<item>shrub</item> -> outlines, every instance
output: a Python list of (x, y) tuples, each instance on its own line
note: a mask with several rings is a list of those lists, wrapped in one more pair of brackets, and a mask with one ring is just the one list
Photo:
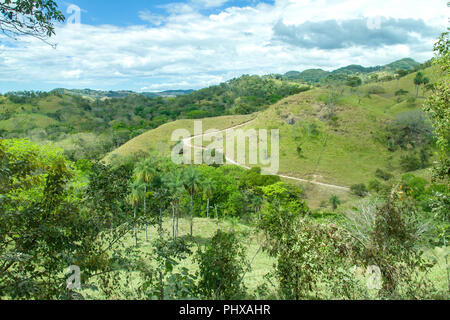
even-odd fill
[(368, 191), (365, 185), (366, 184), (356, 184), (352, 186), (351, 187), (351, 192), (356, 195), (360, 197), (364, 197), (368, 195)]
[(338, 196), (334, 195), (333, 195), (330, 199), (329, 201), (332, 207), (333, 211), (335, 211), (341, 204), (340, 198), (339, 200)]
[[(294, 300), (315, 298), (319, 299), (341, 297), (353, 299), (356, 294), (357, 283), (350, 270), (353, 265), (350, 260), (349, 247), (344, 244), (349, 240), (347, 235), (334, 225), (326, 225), (318, 223), (306, 216), (301, 216), (309, 211), (305, 204), (283, 200), (278, 196), (265, 204), (259, 226), (266, 236), (266, 249), (271, 257), (277, 260), (274, 271), (268, 275), (268, 279), (275, 278), (279, 287), (279, 294), (282, 299)], [(325, 286), (325, 290), (319, 290)]]
[(419, 111), (410, 111), (398, 115), (387, 127), (388, 137), (387, 136), (388, 144), (393, 151), (397, 147), (403, 148), (403, 149), (425, 145), (431, 142), (433, 135), (433, 130), (430, 123), (423, 112)]
[(379, 192), (381, 188), (381, 184), (379, 180), (375, 179), (374, 179), (369, 182), (368, 189), (375, 192)]
[(199, 279), (198, 288), (201, 294), (207, 298), (231, 300), (232, 299), (240, 299), (244, 297), (245, 293), (245, 287), (242, 282), (243, 277), (246, 271), (247, 262), (245, 250), (243, 246), (240, 242), (235, 233), (226, 233), (219, 230), (204, 250), (199, 250), (195, 259), (198, 263), (199, 267)]
[(384, 202), (376, 201), (362, 202), (357, 210), (347, 213), (346, 228), (358, 241), (354, 242), (355, 248), (360, 260), (366, 267), (374, 265), (381, 270), (381, 289), (378, 293), (380, 298), (393, 299), (405, 298), (410, 299), (418, 299), (430, 296), (431, 289), (429, 282), (419, 275), (427, 272), (432, 265), (425, 260), (420, 248), (423, 243), (423, 230), (424, 226), (420, 223), (419, 212), (409, 199), (397, 190), (393, 190), (390, 197)]
[(382, 94), (386, 93), (386, 90), (381, 86), (373, 86), (369, 88), (368, 89), (368, 94)]
[(406, 155), (402, 156), (400, 160), (400, 164), (402, 168), (405, 172), (409, 172), (421, 169), (422, 167), (421, 160), (416, 155), (411, 153), (411, 154)]
[(385, 181), (387, 181), (393, 178), (393, 175), (384, 171), (381, 169), (377, 169), (375, 175), (376, 177)]
[(406, 95), (410, 92), (402, 89), (401, 89), (395, 92), (395, 96), (399, 96)]

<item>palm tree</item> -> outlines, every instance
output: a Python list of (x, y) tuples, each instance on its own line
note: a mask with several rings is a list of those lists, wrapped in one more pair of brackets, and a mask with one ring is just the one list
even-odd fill
[(136, 223), (137, 213), (137, 209), (141, 200), (144, 198), (144, 185), (136, 181), (131, 185), (131, 193), (128, 195), (127, 200), (128, 203), (133, 206), (134, 210), (134, 237), (135, 247), (137, 247), (137, 230)]
[(193, 235), (193, 220), (194, 216), (193, 209), (193, 199), (195, 194), (199, 191), (201, 183), (201, 178), (200, 174), (198, 170), (192, 167), (189, 167), (185, 170), (184, 175), (184, 186), (185, 188), (188, 192), (190, 196), (190, 216), (191, 214), (190, 221), (190, 228), (191, 238)]
[(179, 171), (175, 171), (170, 173), (164, 177), (164, 182), (171, 195), (172, 215), (172, 227), (173, 237), (175, 240), (178, 236), (178, 229), (179, 211), (179, 207), (180, 199), (185, 191), (183, 181), (183, 177)]
[(206, 178), (202, 183), (202, 188), (204, 195), (207, 199), (207, 218), (209, 219), (210, 204), (210, 200), (212, 196), (213, 196), (216, 189), (216, 186), (213, 180), (209, 178)]
[(148, 242), (148, 234), (147, 213), (147, 201), (146, 203), (147, 195), (147, 188), (153, 179), (156, 173), (156, 171), (151, 160), (149, 159), (145, 159), (137, 164), (135, 171), (135, 175), (136, 179), (144, 185), (144, 216), (146, 220), (145, 225), (145, 241)]

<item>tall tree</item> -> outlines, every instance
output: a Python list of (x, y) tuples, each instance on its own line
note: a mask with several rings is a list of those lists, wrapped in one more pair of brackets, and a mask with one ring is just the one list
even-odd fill
[(209, 178), (206, 178), (202, 183), (202, 188), (204, 195), (207, 200), (207, 218), (209, 218), (210, 206), (210, 200), (213, 196), (216, 189), (216, 186), (213, 180)]
[(144, 196), (144, 186), (141, 182), (135, 181), (131, 186), (131, 192), (127, 198), (128, 203), (133, 206), (134, 212), (134, 224), (133, 229), (135, 246), (137, 247), (138, 243), (137, 232), (137, 210), (140, 202), (143, 200)]
[(362, 81), (360, 77), (354, 76), (353, 77), (349, 77), (347, 80), (347, 85), (357, 91), (358, 99), (358, 104), (362, 103), (361, 102), (361, 93), (359, 89), (358, 88), (362, 85)]
[(147, 206), (148, 186), (152, 181), (156, 173), (156, 171), (152, 162), (150, 159), (145, 159), (137, 164), (135, 170), (135, 176), (137, 180), (144, 184), (144, 207), (145, 229), (145, 241), (148, 242), (148, 227)]
[(174, 171), (167, 174), (164, 179), (166, 185), (171, 195), (170, 197), (171, 201), (172, 209), (172, 231), (174, 239), (178, 238), (178, 230), (179, 210), (179, 206), (181, 198), (186, 191), (184, 187), (182, 174), (178, 171)]
[(191, 238), (193, 235), (193, 229), (194, 209), (194, 195), (197, 194), (200, 189), (201, 183), (201, 176), (199, 171), (193, 167), (189, 167), (185, 170), (184, 175), (184, 185), (190, 196), (190, 230)]

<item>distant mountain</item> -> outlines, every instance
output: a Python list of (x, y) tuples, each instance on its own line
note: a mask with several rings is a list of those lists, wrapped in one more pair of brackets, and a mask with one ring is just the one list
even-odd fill
[(178, 96), (187, 95), (195, 91), (191, 89), (192, 90), (170, 90), (159, 92), (145, 92), (139, 93), (147, 97), (174, 97)]
[(336, 74), (347, 74), (349, 75), (357, 73), (369, 73), (381, 71), (384, 68), (380, 66), (372, 67), (367, 67), (367, 68), (360, 65), (350, 65), (336, 70), (331, 73)]
[(394, 72), (399, 69), (408, 70), (413, 70), (421, 65), (421, 64), (410, 58), (405, 58), (383, 66), (366, 67), (359, 65), (351, 65), (328, 72), (321, 69), (309, 69), (302, 72), (296, 71), (290, 71), (283, 75), (287, 80), (298, 80), (311, 83), (317, 83), (331, 74), (337, 75), (338, 74), (350, 75), (357, 74), (369, 74), (369, 73), (385, 71), (390, 72)]
[(411, 70), (421, 65), (421, 64), (410, 58), (405, 58), (400, 60), (399, 60), (385, 66), (384, 69), (388, 69), (393, 70), (395, 71), (400, 69), (407, 70)]
[(59, 88), (53, 90), (52, 93), (65, 94), (70, 94), (89, 98), (94, 99), (117, 98), (123, 98), (127, 97), (131, 95), (143, 95), (150, 98), (157, 97), (174, 97), (184, 95), (191, 94), (194, 90), (171, 90), (160, 92), (144, 92), (140, 93), (132, 91), (127, 90), (111, 91), (95, 90), (89, 89), (69, 89)]
[(285, 74), (285, 77), (290, 80), (301, 80), (306, 82), (310, 82), (314, 83), (319, 82), (329, 74), (330, 73), (321, 69), (309, 69), (302, 72), (294, 71), (289, 72)]

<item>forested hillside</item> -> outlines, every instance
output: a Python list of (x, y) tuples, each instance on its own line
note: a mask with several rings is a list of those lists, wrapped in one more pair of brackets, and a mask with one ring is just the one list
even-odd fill
[(193, 92), (189, 94), (175, 97), (152, 97), (128, 92), (119, 98), (107, 98), (95, 99), (68, 91), (56, 90), (49, 93), (43, 92), (23, 92), (6, 94), (0, 97), (0, 134), (5, 138), (28, 138), (36, 142), (50, 141), (63, 148), (70, 159), (76, 160), (81, 158), (100, 159), (108, 152), (118, 147), (134, 137), (149, 130), (178, 119), (192, 119), (237, 114), (247, 114), (264, 109), (286, 96), (308, 90), (309, 86), (274, 79), (270, 77), (244, 76), (225, 83)]

